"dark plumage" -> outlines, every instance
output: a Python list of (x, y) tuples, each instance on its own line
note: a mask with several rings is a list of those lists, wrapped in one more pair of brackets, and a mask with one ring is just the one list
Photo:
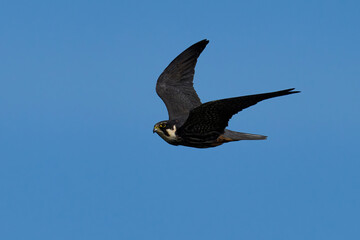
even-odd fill
[(266, 136), (246, 133), (236, 132), (226, 129), (228, 122), (233, 115), (246, 108), (266, 99), (297, 93), (293, 88), (274, 92), (237, 97), (213, 101), (202, 104), (193, 86), (193, 78), (197, 59), (208, 43), (208, 40), (203, 40), (191, 46), (174, 59), (159, 77), (156, 86), (156, 91), (159, 96), (164, 102), (167, 108), (169, 116), (169, 120), (160, 122), (155, 124), (153, 132), (155, 132), (167, 142), (174, 145), (181, 145), (201, 148), (214, 147), (226, 142), (242, 140), (259, 140), (266, 139)]
[(197, 59), (208, 43), (208, 40), (203, 40), (188, 48), (173, 60), (159, 77), (156, 86), (156, 91), (159, 96), (164, 102), (167, 108), (170, 120), (182, 118), (188, 114), (190, 110), (194, 109), (196, 107), (201, 105), (201, 101), (193, 87), (193, 79), (195, 71), (195, 66), (197, 62)]

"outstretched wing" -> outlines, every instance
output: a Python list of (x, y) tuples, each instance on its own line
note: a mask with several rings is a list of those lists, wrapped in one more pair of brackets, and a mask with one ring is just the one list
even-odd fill
[(157, 81), (156, 90), (157, 94), (164, 102), (167, 108), (170, 120), (187, 118), (189, 111), (202, 104), (193, 86), (194, 69), (197, 61), (197, 59), (208, 43), (208, 40), (205, 39), (195, 44), (184, 51), (171, 62), (159, 77)]
[(228, 122), (232, 116), (240, 111), (253, 105), (263, 100), (270, 98), (277, 97), (290, 94), (298, 93), (300, 91), (294, 91), (293, 92), (294, 88), (290, 89), (274, 92), (231, 98), (208, 102), (203, 104), (196, 108), (191, 111), (188, 118), (182, 126), (177, 130), (181, 135), (190, 137), (191, 136), (198, 136), (212, 134), (216, 133), (221, 134), (223, 133), (228, 124)]

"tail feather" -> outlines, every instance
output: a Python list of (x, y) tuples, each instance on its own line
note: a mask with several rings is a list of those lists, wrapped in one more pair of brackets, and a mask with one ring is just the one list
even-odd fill
[(225, 129), (225, 131), (223, 135), (225, 139), (229, 139), (229, 141), (249, 140), (263, 140), (267, 139), (267, 136), (255, 134), (245, 133), (232, 131), (227, 129)]

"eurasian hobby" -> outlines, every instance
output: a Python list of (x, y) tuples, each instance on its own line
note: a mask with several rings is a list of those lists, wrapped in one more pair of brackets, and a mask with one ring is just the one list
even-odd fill
[(262, 140), (267, 138), (266, 136), (247, 133), (237, 132), (226, 129), (228, 123), (232, 116), (240, 111), (266, 99), (297, 93), (293, 88), (274, 92), (243, 96), (212, 101), (202, 104), (193, 86), (193, 78), (197, 59), (201, 53), (205, 48), (209, 41), (204, 39), (185, 50), (171, 62), (159, 77), (156, 86), (156, 92), (165, 104), (169, 115), (169, 120), (156, 123), (152, 131), (155, 132), (168, 143), (174, 145), (182, 145), (191, 147), (202, 148), (215, 147), (227, 142), (243, 140)]

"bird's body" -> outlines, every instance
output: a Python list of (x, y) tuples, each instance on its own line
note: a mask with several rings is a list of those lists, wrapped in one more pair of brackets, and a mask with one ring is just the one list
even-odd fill
[(213, 101), (202, 104), (193, 87), (193, 81), (194, 71), (197, 59), (208, 43), (208, 40), (203, 40), (191, 46), (174, 59), (159, 77), (157, 82), (156, 89), (158, 95), (164, 102), (167, 108), (169, 115), (169, 120), (160, 122), (155, 125), (153, 131), (170, 144), (175, 145), (181, 145), (191, 147), (202, 148), (215, 147), (227, 142), (243, 140), (261, 140), (266, 139), (266, 136), (261, 135), (237, 132), (226, 129), (228, 122), (232, 116), (240, 111), (257, 103), (265, 99), (297, 93), (293, 88), (274, 92), (244, 96)]

